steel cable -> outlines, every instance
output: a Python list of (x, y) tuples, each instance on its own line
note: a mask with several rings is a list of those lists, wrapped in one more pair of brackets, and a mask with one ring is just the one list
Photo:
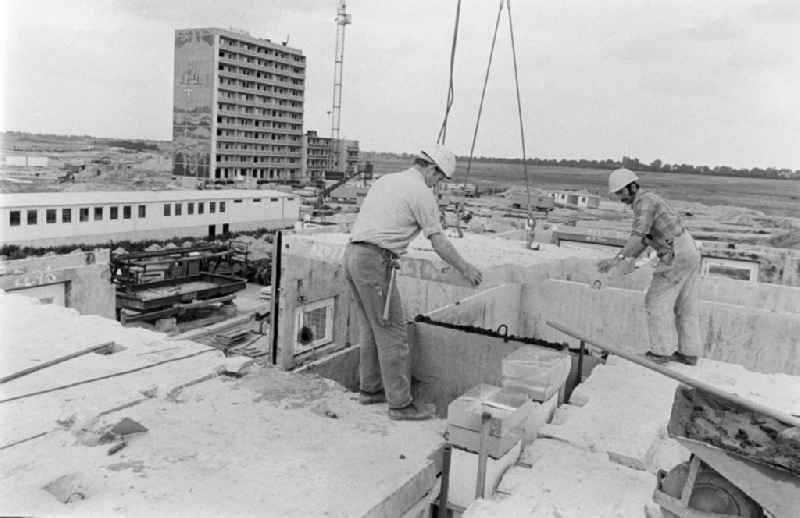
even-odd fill
[(471, 168), (478, 131), (484, 103), (486, 90), (492, 62), (493, 58), (493, 54), (495, 47), (499, 24), (503, 8), (503, 0), (500, 0), (493, 36), (491, 44), (489, 57), (486, 69), (479, 107), (476, 119), (472, 141), (468, 160), (467, 169), (464, 182), (465, 186), (467, 185)]
[(436, 142), (443, 145), (445, 144), (446, 138), (447, 123), (451, 107), (453, 103), (454, 97), (453, 75), (454, 69), (455, 56), (457, 45), (458, 30), (460, 15), (461, 0), (458, 0), (457, 5), (453, 34), (450, 58), (449, 85), (444, 116)]

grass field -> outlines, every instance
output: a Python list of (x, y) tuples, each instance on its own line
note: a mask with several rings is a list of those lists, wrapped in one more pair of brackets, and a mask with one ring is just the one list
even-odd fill
[[(760, 210), (769, 215), (800, 217), (800, 180), (787, 180), (664, 173), (642, 172), (639, 176), (644, 187), (653, 189), (669, 199), (701, 203), (705, 205), (726, 205)], [(606, 195), (608, 172), (602, 170), (546, 166), (528, 166), (528, 173), (531, 187), (548, 190), (581, 189)], [(523, 165), (499, 163), (472, 163), (469, 182), (525, 186)], [(409, 166), (409, 159), (377, 157), (374, 162), (375, 173), (395, 172)], [(466, 162), (460, 159), (454, 181), (463, 183), (466, 171)]]

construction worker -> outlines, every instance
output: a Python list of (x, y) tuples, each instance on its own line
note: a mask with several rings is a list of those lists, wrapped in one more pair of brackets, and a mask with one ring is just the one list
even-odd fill
[(441, 145), (429, 145), (415, 155), (412, 166), (404, 171), (385, 175), (376, 180), (365, 197), (353, 227), (343, 260), (345, 275), (351, 290), (359, 317), (360, 363), (360, 403), (365, 404), (389, 402), (389, 418), (400, 420), (418, 420), (433, 417), (436, 409), (431, 405), (422, 405), (412, 399), (410, 384), (410, 362), (405, 323), (400, 296), (394, 279), (398, 258), (406, 253), (408, 244), (421, 232), (429, 239), (438, 255), (457, 270), (475, 287), (482, 281), (482, 274), (476, 267), (464, 260), (444, 234), (434, 190), (442, 180), (451, 178), (455, 170), (456, 159), (451, 151)]
[[(656, 251), (659, 261), (645, 297), (645, 305), (651, 349), (646, 354), (648, 359), (662, 364), (672, 360), (695, 366), (702, 348), (699, 325), (698, 279), (700, 265), (700, 255), (692, 237), (683, 224), (679, 215), (664, 199), (653, 193), (640, 188), (636, 174), (624, 167), (610, 173), (608, 181), (610, 193), (617, 195), (620, 201), (632, 207), (634, 214), (632, 232), (621, 252), (612, 258), (603, 260), (598, 263), (599, 270), (604, 273), (623, 261), (636, 259), (649, 245)], [(673, 338), (673, 329), (677, 329), (677, 352)]]

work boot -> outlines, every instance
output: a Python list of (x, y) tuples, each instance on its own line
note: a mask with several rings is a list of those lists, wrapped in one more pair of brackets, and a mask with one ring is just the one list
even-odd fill
[(389, 409), (389, 418), (395, 420), (424, 420), (432, 418), (435, 414), (436, 409), (434, 405), (430, 404), (422, 404), (412, 401), (408, 406), (396, 409), (392, 408)]
[(689, 355), (679, 352), (681, 351), (676, 351), (671, 357), (672, 360), (691, 366), (695, 366), (697, 364), (698, 358), (696, 355)]
[(372, 393), (360, 391), (359, 396), (359, 403), (363, 405), (377, 404), (387, 402), (384, 389), (379, 391)]
[(673, 355), (663, 355), (655, 353), (651, 351), (647, 351), (644, 356), (647, 359), (657, 364), (662, 365), (667, 363), (673, 359)]

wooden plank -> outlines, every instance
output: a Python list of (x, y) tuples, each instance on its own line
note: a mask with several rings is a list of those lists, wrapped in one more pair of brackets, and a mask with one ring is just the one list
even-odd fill
[(2, 378), (0, 378), (0, 384), (16, 379), (40, 370), (92, 352), (96, 352), (103, 349), (113, 347), (115, 342), (106, 342), (101, 344), (88, 347), (79, 351), (62, 356), (16, 372)]

